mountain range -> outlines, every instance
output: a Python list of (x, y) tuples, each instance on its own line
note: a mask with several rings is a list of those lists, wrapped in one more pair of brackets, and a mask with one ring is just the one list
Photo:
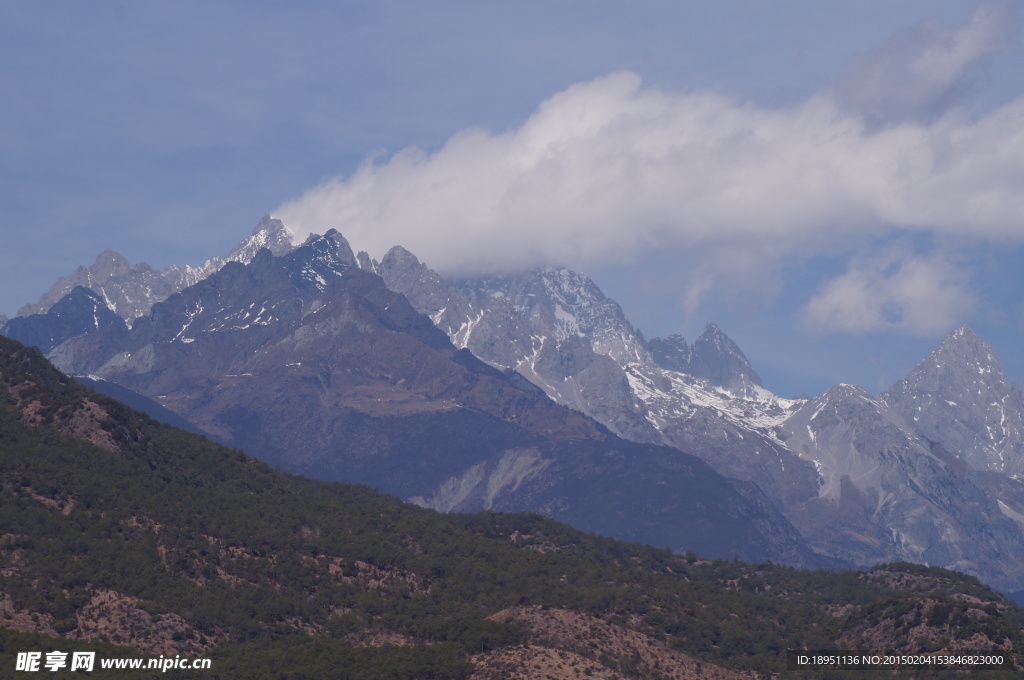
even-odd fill
[[(1024, 394), (1006, 378), (993, 351), (967, 327), (958, 328), (904, 379), (879, 396), (849, 385), (836, 385), (815, 398), (785, 399), (768, 391), (737, 345), (713, 323), (691, 344), (678, 335), (647, 340), (586, 275), (562, 267), (468, 280), (446, 280), (398, 245), (378, 262), (352, 250), (336, 231), (294, 246), (284, 224), (266, 217), (237, 249), (198, 268), (101, 267), (105, 259), (58, 282), (40, 302), (6, 323), (0, 332), (42, 347), (62, 370), (119, 384), (159, 403), (210, 434), (290, 471), (328, 479), (360, 481), (439, 510), (532, 510), (605, 534), (719, 556), (732, 554), (801, 565), (868, 565), (895, 559), (956, 568), (1010, 592), (1024, 589), (1024, 489), (1019, 480), (1024, 464)], [(97, 321), (62, 311), (96, 304), (97, 298), (132, 327)]]
[[(50, 365), (38, 350), (0, 337), (0, 665), (16, 678), (15, 653), (36, 650), (59, 666), (62, 653), (89, 651), (98, 656), (90, 678), (123, 678), (124, 672), (103, 667), (110, 659), (204, 659), (212, 665), (201, 671), (174, 668), (174, 677), (270, 680), (295, 678), (479, 680), (709, 678), (727, 680), (787, 674), (792, 650), (885, 649), (897, 654), (978, 652), (1001, 654), (1003, 666), (981, 670), (986, 678), (1014, 678), (1022, 666), (1022, 611), (991, 589), (965, 574), (901, 563), (861, 571), (797, 570), (779, 565), (707, 560), (592, 535), (534, 514), (440, 514), (357, 485), (321, 482), (281, 473), (241, 452), (165, 425), (76, 383)], [(829, 678), (922, 677), (919, 667), (830, 671)], [(158, 670), (133, 672), (141, 678), (169, 677)], [(819, 676), (802, 670), (786, 677)]]
[(363, 483), (440, 510), (536, 510), (586, 529), (622, 538), (692, 550), (701, 554), (777, 560), (806, 565), (823, 564), (754, 487), (725, 480), (702, 461), (672, 448), (626, 441), (586, 416), (555, 403), (517, 373), (499, 371), (459, 348), (377, 275), (360, 269), (346, 241), (334, 231), (280, 257), (262, 249), (248, 265), (231, 262), (217, 273), (156, 305), (126, 333), (101, 328), (64, 343), (50, 354), (64, 370), (116, 383), (153, 399), (213, 435), (283, 469), (317, 478)]

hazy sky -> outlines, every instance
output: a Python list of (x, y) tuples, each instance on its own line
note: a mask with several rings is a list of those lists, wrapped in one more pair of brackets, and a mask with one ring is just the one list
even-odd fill
[(648, 337), (680, 332), (692, 340), (707, 320), (715, 321), (740, 344), (771, 389), (784, 394), (815, 393), (835, 382), (855, 382), (877, 392), (901, 376), (956, 326), (967, 322), (996, 347), (1013, 381), (1024, 377), (1024, 60), (1021, 48), (1022, 2), (741, 0), (709, 3), (492, 2), (13, 2), (0, 3), (0, 204), (5, 215), (0, 260), (0, 312), (9, 315), (107, 247), (154, 266), (197, 263), (228, 250), (270, 212), (301, 234), (333, 227), (378, 258), (393, 244), (402, 244), (443, 273), (464, 274), (558, 262), (588, 272)]

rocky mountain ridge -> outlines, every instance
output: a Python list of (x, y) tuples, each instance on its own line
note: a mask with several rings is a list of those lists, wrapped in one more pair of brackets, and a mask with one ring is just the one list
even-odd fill
[(49, 355), (63, 370), (116, 383), (157, 401), (218, 438), (291, 472), (318, 478), (365, 483), (436, 509), (466, 511), (485, 509), (540, 512), (591, 531), (718, 556), (740, 555), (808, 565), (829, 563), (805, 548), (791, 526), (757, 488), (723, 479), (702, 461), (672, 448), (624, 441), (581, 413), (556, 404), (517, 373), (497, 370), (449, 342), (448, 337), (375, 274), (361, 269), (345, 239), (333, 230), (280, 257), (262, 249), (247, 266), (233, 261), (215, 274), (157, 304), (126, 333), (94, 332), (65, 342)]
[(229, 262), (249, 263), (260, 248), (267, 248), (276, 254), (284, 254), (294, 248), (290, 233), (280, 220), (266, 216), (256, 226), (250, 236), (244, 239), (225, 257), (213, 257), (197, 267), (172, 265), (157, 271), (144, 262), (132, 266), (125, 257), (109, 248), (100, 254), (91, 267), (80, 266), (72, 273), (59, 279), (37, 302), (24, 305), (18, 312), (16, 318), (45, 313), (76, 287), (84, 287), (96, 293), (110, 310), (130, 324), (136, 319), (147, 314), (152, 305), (189, 286), (203, 280)]

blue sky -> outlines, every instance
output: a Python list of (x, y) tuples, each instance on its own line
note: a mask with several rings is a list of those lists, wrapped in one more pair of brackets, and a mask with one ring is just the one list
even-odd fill
[(493, 2), (15, 2), (0, 4), (0, 208), (4, 212), (0, 312), (8, 315), (108, 247), (150, 265), (195, 264), (230, 249), (266, 212), (281, 216), (298, 233), (335, 226), (374, 256), (400, 242), (434, 267), (454, 274), (558, 262), (587, 271), (649, 337), (679, 332), (691, 339), (712, 319), (737, 341), (773, 390), (783, 394), (815, 393), (840, 380), (879, 391), (901, 376), (958, 324), (969, 323), (996, 348), (1012, 380), (1023, 378), (1024, 92), (1020, 2), (739, 0), (719, 3)]

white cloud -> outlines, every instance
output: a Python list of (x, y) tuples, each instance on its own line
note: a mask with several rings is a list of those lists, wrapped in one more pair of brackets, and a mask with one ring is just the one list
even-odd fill
[[(404, 245), (432, 267), (448, 275), (495, 273), (546, 263), (561, 263), (584, 268), (640, 260), (651, 253), (670, 254), (688, 274), (689, 288), (679, 293), (692, 312), (707, 291), (726, 283), (734, 289), (771, 289), (771, 275), (792, 258), (847, 252), (895, 233), (922, 232), (948, 242), (950, 237), (975, 243), (1024, 241), (1024, 97), (972, 120), (954, 110), (938, 118), (873, 127), (862, 115), (837, 103), (832, 94), (817, 96), (795, 107), (772, 109), (735, 101), (714, 92), (671, 92), (643, 86), (636, 73), (620, 72), (574, 85), (546, 100), (522, 126), (498, 134), (475, 128), (458, 133), (437, 151), (409, 148), (389, 157), (369, 160), (348, 178), (333, 178), (274, 211), (299, 237), (337, 227), (356, 248), (379, 258), (394, 244)], [(938, 260), (906, 259), (898, 273), (861, 281), (853, 270), (815, 304), (822, 310), (810, 315), (823, 327), (851, 330), (879, 324), (914, 331), (935, 325), (900, 303), (896, 290), (910, 290), (911, 282), (944, 286)], [(954, 84), (991, 49), (985, 42), (999, 33), (997, 5), (984, 5), (962, 30), (936, 34), (911, 49), (904, 75), (921, 85), (920, 102)], [(888, 301), (900, 307), (900, 321), (850, 308), (858, 289), (861, 302)], [(856, 323), (830, 320), (829, 308), (848, 309)]]
[(897, 330), (925, 336), (945, 332), (965, 318), (974, 307), (975, 297), (969, 290), (967, 273), (959, 269), (942, 253), (918, 255), (905, 248), (898, 248), (870, 257), (858, 257), (851, 261), (846, 273), (826, 283), (805, 307), (804, 324), (813, 331), (858, 333), (889, 330)]
[(977, 83), (987, 58), (994, 53), (1007, 49), (1012, 44), (1017, 24), (1015, 9), (1009, 0), (979, 4), (966, 25), (956, 30), (948, 30), (937, 20), (930, 20), (894, 36), (879, 49), (860, 58), (842, 80), (836, 92), (837, 99), (843, 106), (864, 115), (869, 121), (880, 123), (909, 120), (929, 120), (942, 114)]
[(520, 128), (499, 135), (472, 129), (457, 134), (435, 153), (409, 148), (384, 161), (369, 161), (347, 179), (333, 179), (274, 211), (300, 236), (337, 227), (357, 246), (379, 255), (392, 245), (401, 243), (441, 270), (510, 269), (545, 260), (584, 263), (637, 255), (655, 248), (738, 244), (774, 255), (830, 247), (839, 239), (882, 233), (893, 227), (1021, 240), (1024, 207), (1024, 97), (972, 122), (950, 117), (928, 125), (905, 124), (871, 134), (857, 117), (842, 113), (828, 98), (818, 97), (790, 110), (772, 110), (738, 103), (712, 93), (675, 94), (642, 87), (636, 74), (621, 72), (574, 86), (546, 101)]

